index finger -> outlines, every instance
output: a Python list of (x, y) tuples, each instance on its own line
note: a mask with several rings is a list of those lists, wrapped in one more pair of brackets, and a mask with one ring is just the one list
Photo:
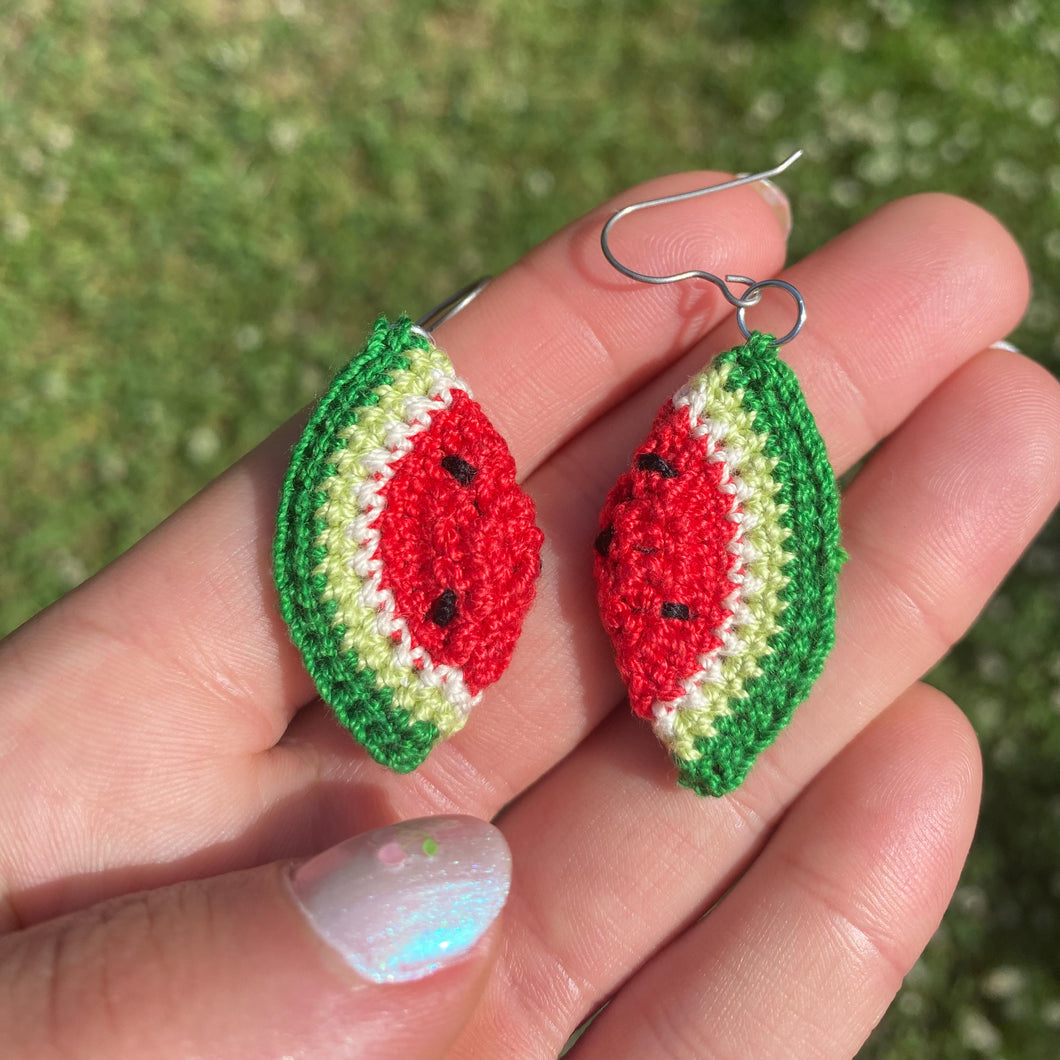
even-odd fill
[[(168, 743), (224, 754), (256, 751), (275, 744), (293, 714), (313, 696), (313, 688), (277, 614), (270, 559), (275, 503), (294, 426), (289, 424), (195, 498), (117, 562), (17, 633), (0, 650), (0, 665), (7, 670), (7, 724), (33, 728), (53, 746), (125, 747), (155, 721), (147, 716), (160, 705), (181, 724), (167, 732)], [(644, 286), (615, 273), (600, 255), (598, 237), (604, 218), (620, 204), (718, 182), (721, 175), (699, 173), (665, 178), (642, 186), (564, 229), (493, 282), (477, 301), (441, 329), (438, 337), (509, 445), (524, 476), (569, 437), (687, 348), (729, 310), (717, 291)], [(703, 202), (677, 204), (656, 216), (633, 216), (615, 239), (621, 254), (646, 272), (665, 272), (688, 263), (724, 263), (724, 269), (760, 276), (775, 273), (783, 258), (784, 232), (764, 199), (746, 187)]]

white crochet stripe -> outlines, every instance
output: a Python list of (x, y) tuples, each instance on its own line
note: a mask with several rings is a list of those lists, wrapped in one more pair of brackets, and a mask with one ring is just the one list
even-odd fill
[(347, 535), (358, 548), (346, 564), (365, 581), (360, 594), (361, 603), (377, 612), (376, 629), (380, 636), (392, 641), (396, 661), (416, 674), (421, 683), (439, 690), (462, 720), (481, 699), (481, 692), (473, 696), (468, 690), (460, 668), (433, 662), (425, 648), (413, 644), (407, 622), (398, 614), (393, 593), (382, 586), (383, 560), (377, 556), (381, 536), (374, 524), (385, 507), (384, 488), (396, 472), (396, 465), (413, 447), (415, 436), (430, 427), (433, 415), (452, 406), (454, 389), (471, 394), (468, 385), (458, 378), (435, 370), (431, 372), (432, 384), (427, 394), (410, 396), (404, 403), (404, 419), (388, 424), (384, 445), (367, 454), (363, 463), (369, 475), (362, 482), (351, 484), (360, 513), (347, 528)]
[[(741, 654), (747, 649), (739, 633), (752, 617), (744, 597), (753, 594), (757, 586), (747, 572), (757, 553), (744, 535), (745, 529), (752, 529), (754, 516), (740, 507), (750, 494), (750, 488), (739, 478), (741, 451), (723, 444), (730, 427), (724, 419), (705, 417), (705, 393), (687, 384), (678, 391), (673, 400), (674, 408), (688, 408), (691, 437), (706, 439), (707, 462), (722, 464), (718, 490), (730, 496), (730, 506), (724, 517), (735, 525), (733, 536), (726, 548), (734, 557), (726, 576), (733, 587), (722, 603), (729, 613), (714, 633), (722, 642), (716, 649), (697, 657), (698, 671), (680, 682), (685, 694), (669, 702), (656, 701), (653, 705), (654, 731), (667, 746), (673, 741), (675, 716), (679, 711), (702, 708), (705, 704), (700, 690), (704, 684), (720, 683), (722, 658)], [(728, 706), (716, 716), (732, 712)]]
[(754, 412), (743, 407), (743, 391), (730, 392), (725, 389), (730, 367), (724, 364), (719, 370), (706, 369), (674, 396), (675, 406), (689, 406), (690, 431), (695, 437), (708, 437), (713, 459), (724, 465), (718, 480), (733, 488), (734, 505), (729, 511), (741, 513), (731, 573), (738, 573), (742, 560), (743, 579), (736, 596), (732, 619), (720, 636), (720, 648), (697, 658), (700, 672), (683, 684), (685, 695), (660, 706), (656, 732), (675, 756), (687, 761), (700, 757), (695, 740), (716, 735), (715, 720), (732, 712), (731, 703), (745, 695), (745, 683), (762, 673), (761, 660), (770, 653), (769, 640), (780, 628), (779, 617), (787, 605), (779, 596), (789, 579), (782, 571), (792, 557), (782, 546), (791, 531), (778, 522), (787, 508), (772, 499), (780, 487), (773, 477), (777, 460), (766, 455), (767, 436), (753, 430)]

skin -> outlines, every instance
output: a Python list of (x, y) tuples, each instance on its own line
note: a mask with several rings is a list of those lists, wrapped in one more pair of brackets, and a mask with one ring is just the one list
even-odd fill
[[(599, 255), (598, 230), (616, 206), (726, 179), (703, 172), (653, 180), (569, 226), (514, 266), (435, 335), (511, 447), (546, 536), (540, 587), (511, 666), (461, 731), (411, 776), (393, 776), (367, 759), (315, 698), (277, 613), (268, 558), (277, 491), (298, 424), (288, 424), (107, 569), (0, 645), (0, 1027), (20, 1027), (4, 1055), (134, 1056), (207, 1055), (224, 1040), (226, 1057), (260, 1057), (296, 1041), (305, 1056), (370, 1055), (553, 1058), (571, 1031), (607, 998), (613, 1001), (574, 1050), (575, 1058), (850, 1057), (880, 1017), (942, 916), (972, 838), (981, 778), (976, 738), (955, 705), (917, 680), (966, 629), (1057, 501), (1060, 490), (1060, 385), (1024, 356), (987, 347), (1015, 327), (1028, 301), (1027, 269), (1010, 235), (975, 205), (939, 194), (892, 202), (784, 272), (784, 226), (751, 187), (632, 216), (615, 232), (615, 253), (648, 273), (700, 265), (757, 277), (781, 275), (801, 289), (810, 311), (805, 331), (782, 352), (799, 377), (838, 473), (872, 453), (845, 495), (837, 645), (810, 699), (734, 794), (706, 801), (674, 787), (672, 767), (647, 726), (631, 718), (596, 611), (590, 550), (602, 501), (663, 400), (715, 353), (740, 341), (730, 309), (713, 288), (641, 286), (616, 274)], [(414, 985), (366, 989), (311, 936), (281, 892), (282, 865), (378, 824), (435, 813), (499, 814), (515, 866), (508, 909), (474, 959)], [(791, 305), (770, 297), (748, 317), (760, 330), (787, 331)]]

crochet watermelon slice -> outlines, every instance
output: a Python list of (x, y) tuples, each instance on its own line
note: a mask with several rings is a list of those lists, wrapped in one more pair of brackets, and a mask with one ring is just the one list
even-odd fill
[(418, 767), (437, 740), (458, 731), (485, 689), (508, 665), (539, 575), (542, 536), (534, 522), (533, 503), (516, 484), (514, 462), (507, 448), (445, 356), (403, 317), (393, 324), (381, 318), (363, 352), (340, 374), (315, 410), (294, 452), (282, 493), (274, 551), (274, 569), (281, 610), (319, 692), (339, 719), (377, 760), (402, 773)]
[(595, 560), (600, 610), (636, 714), (649, 719), (679, 768), (679, 783), (701, 794), (721, 795), (741, 784), (757, 754), (772, 742), (819, 675), (834, 639), (836, 581), (843, 554), (838, 542), (838, 494), (824, 446), (792, 372), (777, 356), (774, 338), (754, 333), (745, 344), (724, 354), (676, 393), (660, 412), (649, 435), (609, 495), (602, 513)]

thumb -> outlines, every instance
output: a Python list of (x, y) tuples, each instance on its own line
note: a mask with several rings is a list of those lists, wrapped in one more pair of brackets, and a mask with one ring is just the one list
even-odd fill
[(489, 929), (507, 897), (511, 867), (509, 850), (499, 829), (477, 819), (457, 816), (420, 819), (362, 834), (299, 866), (285, 863), (120, 898), (0, 939), (0, 1055), (7, 1060), (166, 1058), (199, 1057), (252, 1060), (264, 1057), (371, 1057), (375, 1060), (437, 1058), (443, 1054), (475, 1006), (492, 959)]

